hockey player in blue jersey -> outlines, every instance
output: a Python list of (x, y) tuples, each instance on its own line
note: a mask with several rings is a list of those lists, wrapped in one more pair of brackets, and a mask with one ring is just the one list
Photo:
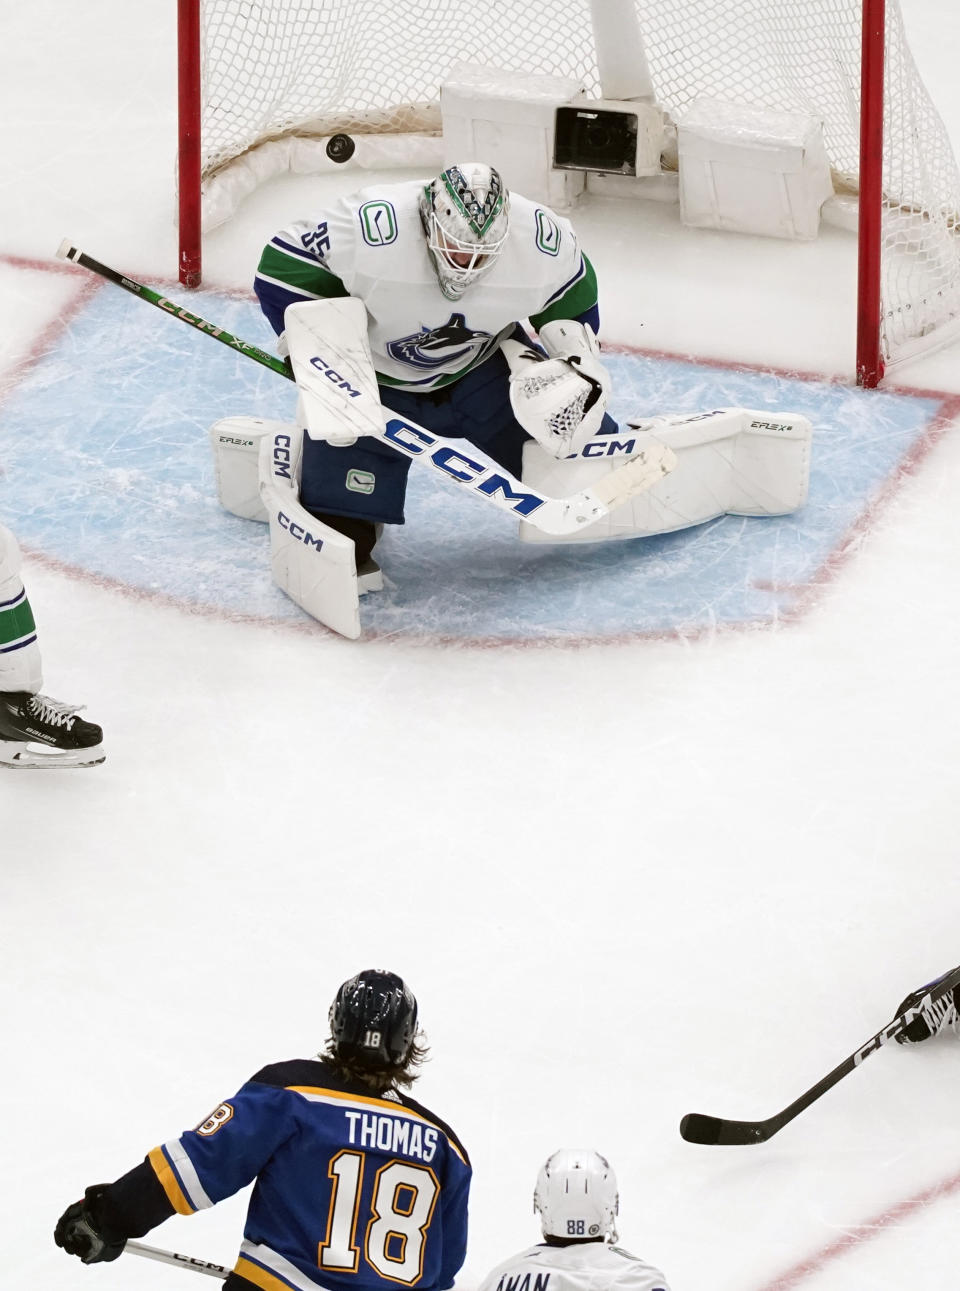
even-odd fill
[(465, 1256), (471, 1167), (464, 1149), (449, 1126), (405, 1094), (425, 1053), (417, 1026), (417, 1001), (400, 977), (390, 972), (369, 969), (342, 984), (330, 1009), (330, 1037), (322, 1055), (266, 1066), (196, 1127), (152, 1150), (141, 1163), (110, 1185), (95, 1185), (65, 1211), (56, 1225), (55, 1243), (87, 1263), (116, 1259), (128, 1238), (141, 1236), (174, 1213), (187, 1214), (209, 1207), (254, 1181), (239, 1257), (226, 1282), (227, 1291), (384, 1291), (399, 1286), (438, 1291), (451, 1287)]

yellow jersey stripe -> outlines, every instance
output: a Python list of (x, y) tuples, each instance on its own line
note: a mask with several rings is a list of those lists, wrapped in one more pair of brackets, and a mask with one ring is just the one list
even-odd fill
[(196, 1209), (190, 1202), (181, 1187), (178, 1180), (161, 1147), (156, 1147), (148, 1155), (148, 1160), (154, 1171), (170, 1202), (174, 1207), (176, 1212), (183, 1215), (189, 1215), (195, 1213)]
[(289, 1090), (308, 1096), (320, 1097), (334, 1101), (378, 1107), (394, 1114), (401, 1114), (433, 1124), (419, 1113), (391, 1100), (334, 1090), (326, 1087), (296, 1086), (287, 1086)]
[(233, 1271), (239, 1276), (259, 1287), (264, 1291), (290, 1291), (290, 1284), (263, 1267), (241, 1255), (238, 1258)]

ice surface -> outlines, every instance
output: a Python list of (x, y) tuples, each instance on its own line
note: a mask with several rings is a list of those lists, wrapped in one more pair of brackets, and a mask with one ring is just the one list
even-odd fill
[[(731, 517), (684, 532), (626, 544), (533, 548), (517, 541), (517, 523), (427, 471), (412, 471), (407, 526), (390, 529), (381, 547), (388, 582), (384, 594), (363, 601), (365, 637), (476, 642), (608, 640), (774, 622), (802, 610), (817, 582), (898, 472), (929, 445), (944, 399), (895, 393), (866, 392), (840, 384), (611, 351), (608, 362), (616, 392), (610, 410), (617, 419), (734, 406), (808, 416), (815, 428), (809, 504), (795, 515), (760, 520)], [(86, 302), (7, 399), (6, 417), (17, 430), (10, 437), (0, 506), (24, 544), (86, 572), (200, 610), (279, 620), (306, 617), (271, 583), (267, 528), (232, 517), (218, 506), (207, 427), (233, 414), (282, 419), (293, 415), (293, 387), (263, 367), (108, 286)], [(204, 319), (252, 343), (268, 345), (267, 327), (254, 302), (207, 291), (203, 298)], [(36, 470), (36, 444), (45, 442), (44, 469)]]
[[(454, 492), (415, 488), (410, 523), (389, 541), (389, 595), (368, 608), (371, 638), (359, 646), (333, 638), (280, 603), (262, 569), (263, 528), (221, 515), (214, 501), (204, 433), (211, 416), (283, 405), (290, 392), (272, 375), (52, 259), (63, 236), (141, 280), (173, 285), (173, 19), (169, 3), (35, 4), (4, 14), (4, 184), (0, 189), (0, 509), (21, 535), (50, 694), (82, 702), (105, 729), (107, 764), (90, 772), (5, 775), (1, 785), (8, 1282), (37, 1290), (169, 1288), (178, 1272), (134, 1259), (87, 1271), (52, 1247), (52, 1223), (86, 1184), (117, 1176), (155, 1144), (196, 1122), (263, 1062), (316, 1050), (335, 985), (361, 966), (389, 964), (416, 989), (434, 1053), (419, 1095), (458, 1128), (475, 1159), (471, 1251), (457, 1287), (470, 1291), (490, 1266), (537, 1235), (529, 1201), (540, 1160), (560, 1144), (595, 1144), (620, 1174), (622, 1241), (665, 1269), (675, 1290), (952, 1288), (958, 1261), (957, 1043), (882, 1050), (765, 1146), (724, 1149), (685, 1145), (676, 1130), (685, 1111), (758, 1118), (784, 1107), (882, 1025), (906, 991), (960, 960), (956, 790), (959, 766), (956, 571), (960, 539), (957, 349), (915, 364), (875, 396), (851, 389), (854, 246), (834, 229), (807, 247), (680, 231), (670, 210), (603, 201), (577, 221), (603, 283), (604, 339), (616, 348), (618, 396), (678, 411), (687, 399), (810, 408), (818, 430), (810, 510), (790, 523), (723, 522), (692, 538), (567, 553), (521, 547), (502, 518)], [(282, 223), (357, 180), (278, 180), (207, 244), (207, 287), (193, 307), (264, 344), (248, 288), (261, 243)], [(919, 66), (957, 141), (960, 137), (955, 61), (960, 18), (946, 0), (908, 0), (905, 16)], [(147, 1240), (229, 1264), (242, 1227), (243, 1197), (189, 1220), (173, 1219)], [(736, 357), (764, 371), (718, 367)]]

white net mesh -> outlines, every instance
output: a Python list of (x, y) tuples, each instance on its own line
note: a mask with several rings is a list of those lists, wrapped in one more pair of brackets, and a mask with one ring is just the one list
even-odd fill
[(205, 175), (252, 146), (293, 133), (440, 132), (439, 89), (456, 61), (481, 62), (502, 69), (584, 77), (595, 90), (598, 86), (591, 34), (589, 0), (545, 0), (529, 9), (511, 0), (377, 0), (205, 0), (202, 11), (203, 79), (203, 170)]
[[(481, 63), (508, 71), (561, 75), (580, 79), (590, 95), (601, 92), (588, 0), (541, 0), (535, 7), (502, 0), (205, 0), (203, 7), (203, 176), (264, 143), (298, 135), (323, 137), (341, 130), (351, 133), (439, 133), (439, 88), (457, 61)], [(810, 112), (820, 117), (838, 192), (858, 190), (861, 11), (860, 0), (637, 0), (636, 5), (658, 104), (675, 119), (700, 96), (762, 107)], [(960, 254), (957, 243), (960, 178), (946, 131), (913, 65), (896, 0), (887, 0), (886, 42), (882, 349), (888, 361), (911, 353), (924, 338), (960, 317)]]
[[(746, 104), (810, 112), (823, 120), (824, 138), (837, 192), (859, 191), (861, 12), (860, 0), (641, 0), (644, 36), (658, 100), (673, 115), (680, 115), (696, 97), (710, 97)], [(895, 0), (887, 0), (884, 103), (883, 222), (881, 348), (888, 362), (911, 355), (934, 330), (956, 320), (960, 312), (960, 247), (956, 238), (960, 196), (960, 176), (947, 132), (916, 70), (904, 34), (901, 13)]]

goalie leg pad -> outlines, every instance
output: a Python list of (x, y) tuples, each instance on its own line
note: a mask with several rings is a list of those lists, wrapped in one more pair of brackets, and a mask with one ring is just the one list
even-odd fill
[(656, 535), (698, 525), (728, 514), (751, 516), (772, 516), (792, 513), (805, 503), (808, 490), (812, 425), (801, 414), (760, 412), (741, 409), (721, 409), (702, 414), (656, 418), (621, 426), (616, 439), (599, 439), (584, 446), (579, 456), (557, 461), (535, 443), (525, 445), (523, 481), (538, 490), (556, 495), (587, 487), (612, 466), (611, 456), (631, 456), (652, 438), (671, 448), (678, 458), (676, 468), (659, 483), (583, 530), (557, 540), (521, 522), (521, 538), (526, 541), (595, 541)]
[(262, 440), (260, 451), (261, 496), (270, 530), (271, 570), (275, 584), (308, 614), (341, 635), (354, 639), (360, 637), (359, 598), (363, 591), (379, 590), (383, 585), (379, 571), (366, 577), (362, 587), (356, 571), (355, 545), (352, 540), (311, 515), (299, 502), (299, 478), (300, 436), (297, 432), (291, 458), (286, 428)]
[[(312, 520), (314, 527), (321, 524), (326, 528), (333, 528), (314, 514), (320, 509), (307, 500), (310, 510), (300, 501), (304, 491), (303, 471), (309, 450), (327, 447), (313, 440), (301, 430), (283, 423), (273, 423), (276, 428), (271, 436), (261, 440), (259, 470), (261, 499), (264, 505), (265, 518), (269, 523), (269, 512), (264, 493), (265, 488), (277, 490), (302, 512)], [(358, 575), (358, 594), (382, 590), (383, 581), (379, 566), (370, 558), (371, 552), (369, 546), (363, 553), (365, 560), (373, 569)], [(377, 542), (384, 528), (382, 524), (374, 522)], [(339, 535), (355, 545), (355, 539), (337, 530)], [(328, 516), (345, 514), (334, 508)]]
[(783, 515), (797, 510), (807, 501), (811, 455), (812, 425), (806, 418), (791, 414), (747, 413), (747, 425), (737, 437), (727, 510), (728, 514), (747, 516)]
[(260, 496), (259, 464), (261, 443), (265, 437), (273, 438), (285, 434), (291, 443), (299, 441), (299, 433), (293, 425), (250, 417), (234, 417), (217, 421), (208, 432), (213, 453), (218, 498), (224, 509), (241, 518), (267, 522), (267, 513)]

